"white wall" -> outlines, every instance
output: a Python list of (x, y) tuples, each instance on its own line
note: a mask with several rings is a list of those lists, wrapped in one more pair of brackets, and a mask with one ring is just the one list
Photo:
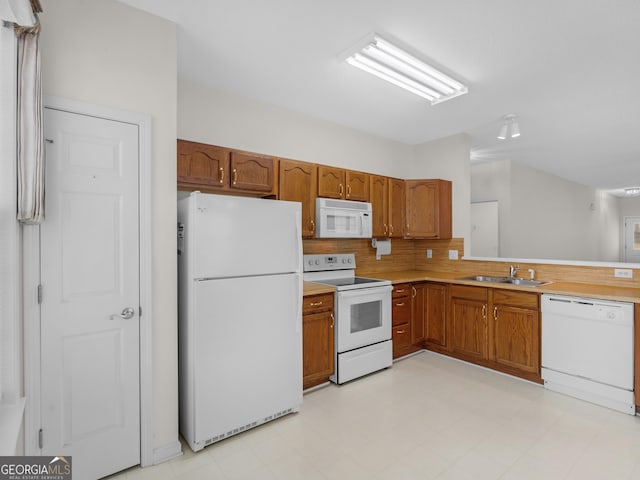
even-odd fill
[(618, 202), (616, 198), (608, 194), (508, 160), (475, 164), (471, 167), (472, 201), (498, 200), (501, 204), (500, 211), (500, 256), (508, 258), (558, 259), (619, 262), (619, 237), (620, 231)]
[(385, 139), (303, 114), (288, 110), (229, 92), (216, 89), (181, 78), (178, 83), (178, 138), (247, 150), (260, 153), (364, 171), (384, 175), (405, 178), (409, 175), (412, 157), (412, 146)]
[(498, 242), (498, 256), (504, 256), (502, 242), (504, 242), (507, 234), (506, 229), (510, 222), (511, 208), (511, 188), (510, 184), (511, 170), (511, 160), (501, 160), (492, 162), (472, 163), (470, 167), (470, 200), (472, 203), (477, 202), (498, 201), (498, 232), (499, 237)]
[(173, 23), (110, 0), (91, 1), (81, 0), (43, 0), (42, 37), (41, 36), (43, 80), (45, 95), (62, 97), (128, 111), (149, 114), (152, 118), (152, 180), (153, 302), (153, 410), (154, 446), (156, 450), (178, 441), (176, 253), (176, 104), (177, 100), (176, 29)]
[(453, 237), (465, 239), (465, 255), (469, 255), (470, 220), (470, 145), (468, 136), (464, 134), (458, 134), (415, 146), (414, 153), (413, 167), (408, 178), (439, 178), (452, 181), (453, 185), (452, 199), (453, 205)]

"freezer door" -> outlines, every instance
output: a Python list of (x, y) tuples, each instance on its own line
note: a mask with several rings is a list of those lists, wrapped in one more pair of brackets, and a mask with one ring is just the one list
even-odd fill
[(299, 274), (212, 280), (195, 282), (195, 310), (193, 336), (193, 398), (191, 403), (194, 408), (192, 419), (195, 432), (195, 442), (201, 442), (266, 419), (290, 408), (298, 409), (302, 400), (301, 278)]
[(191, 211), (192, 220), (185, 235), (193, 235), (190, 246), (194, 250), (189, 252), (193, 257), (193, 272), (195, 278), (215, 278), (297, 272), (301, 271), (302, 254), (301, 233), (301, 208), (300, 203), (230, 196), (203, 194), (196, 194), (189, 197), (195, 202)]

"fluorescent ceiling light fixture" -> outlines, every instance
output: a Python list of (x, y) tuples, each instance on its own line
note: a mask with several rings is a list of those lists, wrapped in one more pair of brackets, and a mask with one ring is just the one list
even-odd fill
[(640, 195), (640, 187), (627, 187), (629, 188), (624, 188), (625, 195), (629, 196), (633, 196)]
[(513, 114), (508, 114), (503, 117), (503, 122), (498, 135), (497, 138), (501, 140), (505, 140), (509, 137), (516, 138), (520, 136), (520, 132), (519, 125), (517, 121), (517, 115)]
[(369, 36), (364, 47), (348, 56), (346, 60), (349, 64), (420, 96), (430, 101), (433, 105), (469, 92), (468, 88), (456, 80), (377, 35)]

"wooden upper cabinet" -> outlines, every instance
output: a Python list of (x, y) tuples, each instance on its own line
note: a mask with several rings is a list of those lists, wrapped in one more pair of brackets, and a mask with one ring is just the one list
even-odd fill
[(318, 168), (318, 196), (328, 198), (343, 199), (345, 194), (346, 171), (344, 169), (320, 165)]
[(230, 156), (230, 168), (231, 172), (230, 185), (232, 189), (268, 192), (274, 192), (274, 158), (251, 153), (235, 151), (231, 151)]
[(340, 168), (321, 165), (318, 168), (318, 196), (326, 198), (344, 199), (358, 201), (369, 201), (369, 173), (347, 170)]
[(300, 202), (302, 205), (302, 233), (303, 237), (313, 237), (315, 233), (315, 202), (317, 195), (317, 175), (318, 169), (317, 165), (311, 163), (281, 159), (279, 163), (279, 199), (283, 200)]
[(368, 202), (370, 197), (369, 186), (369, 175), (368, 173), (346, 170), (346, 190), (344, 198), (348, 200)]
[(225, 184), (225, 175), (228, 175), (230, 151), (227, 149), (220, 147), (182, 140), (178, 140), (177, 147), (177, 181), (179, 186), (205, 186), (208, 188), (222, 188)]
[(388, 236), (394, 238), (403, 238), (404, 234), (405, 216), (405, 181), (403, 180), (392, 178), (388, 178)]
[(438, 180), (409, 180), (405, 181), (406, 189), (406, 217), (405, 238), (411, 238), (450, 239), (452, 234), (452, 186), (450, 181), (436, 179)]
[(370, 188), (369, 195), (372, 206), (372, 233), (374, 237), (383, 237), (402, 238), (405, 212), (405, 196), (404, 181), (402, 180), (375, 175), (369, 175), (370, 181)]
[(262, 195), (267, 195), (276, 193), (275, 170), (275, 161), (272, 157), (234, 150), (221, 147), (178, 139), (177, 144), (177, 179), (178, 187), (189, 190), (200, 189), (204, 191), (226, 193), (235, 192)]
[(389, 194), (388, 193), (388, 181), (387, 177), (375, 175), (370, 175), (370, 201), (372, 205), (372, 237), (379, 237), (388, 236), (389, 232), (388, 207)]

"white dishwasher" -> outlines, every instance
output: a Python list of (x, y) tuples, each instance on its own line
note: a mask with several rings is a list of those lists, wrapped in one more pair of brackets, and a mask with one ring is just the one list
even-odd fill
[(614, 409), (631, 415), (635, 415), (634, 386), (634, 321), (633, 304), (576, 297), (542, 294), (542, 315), (542, 376), (546, 388)]

